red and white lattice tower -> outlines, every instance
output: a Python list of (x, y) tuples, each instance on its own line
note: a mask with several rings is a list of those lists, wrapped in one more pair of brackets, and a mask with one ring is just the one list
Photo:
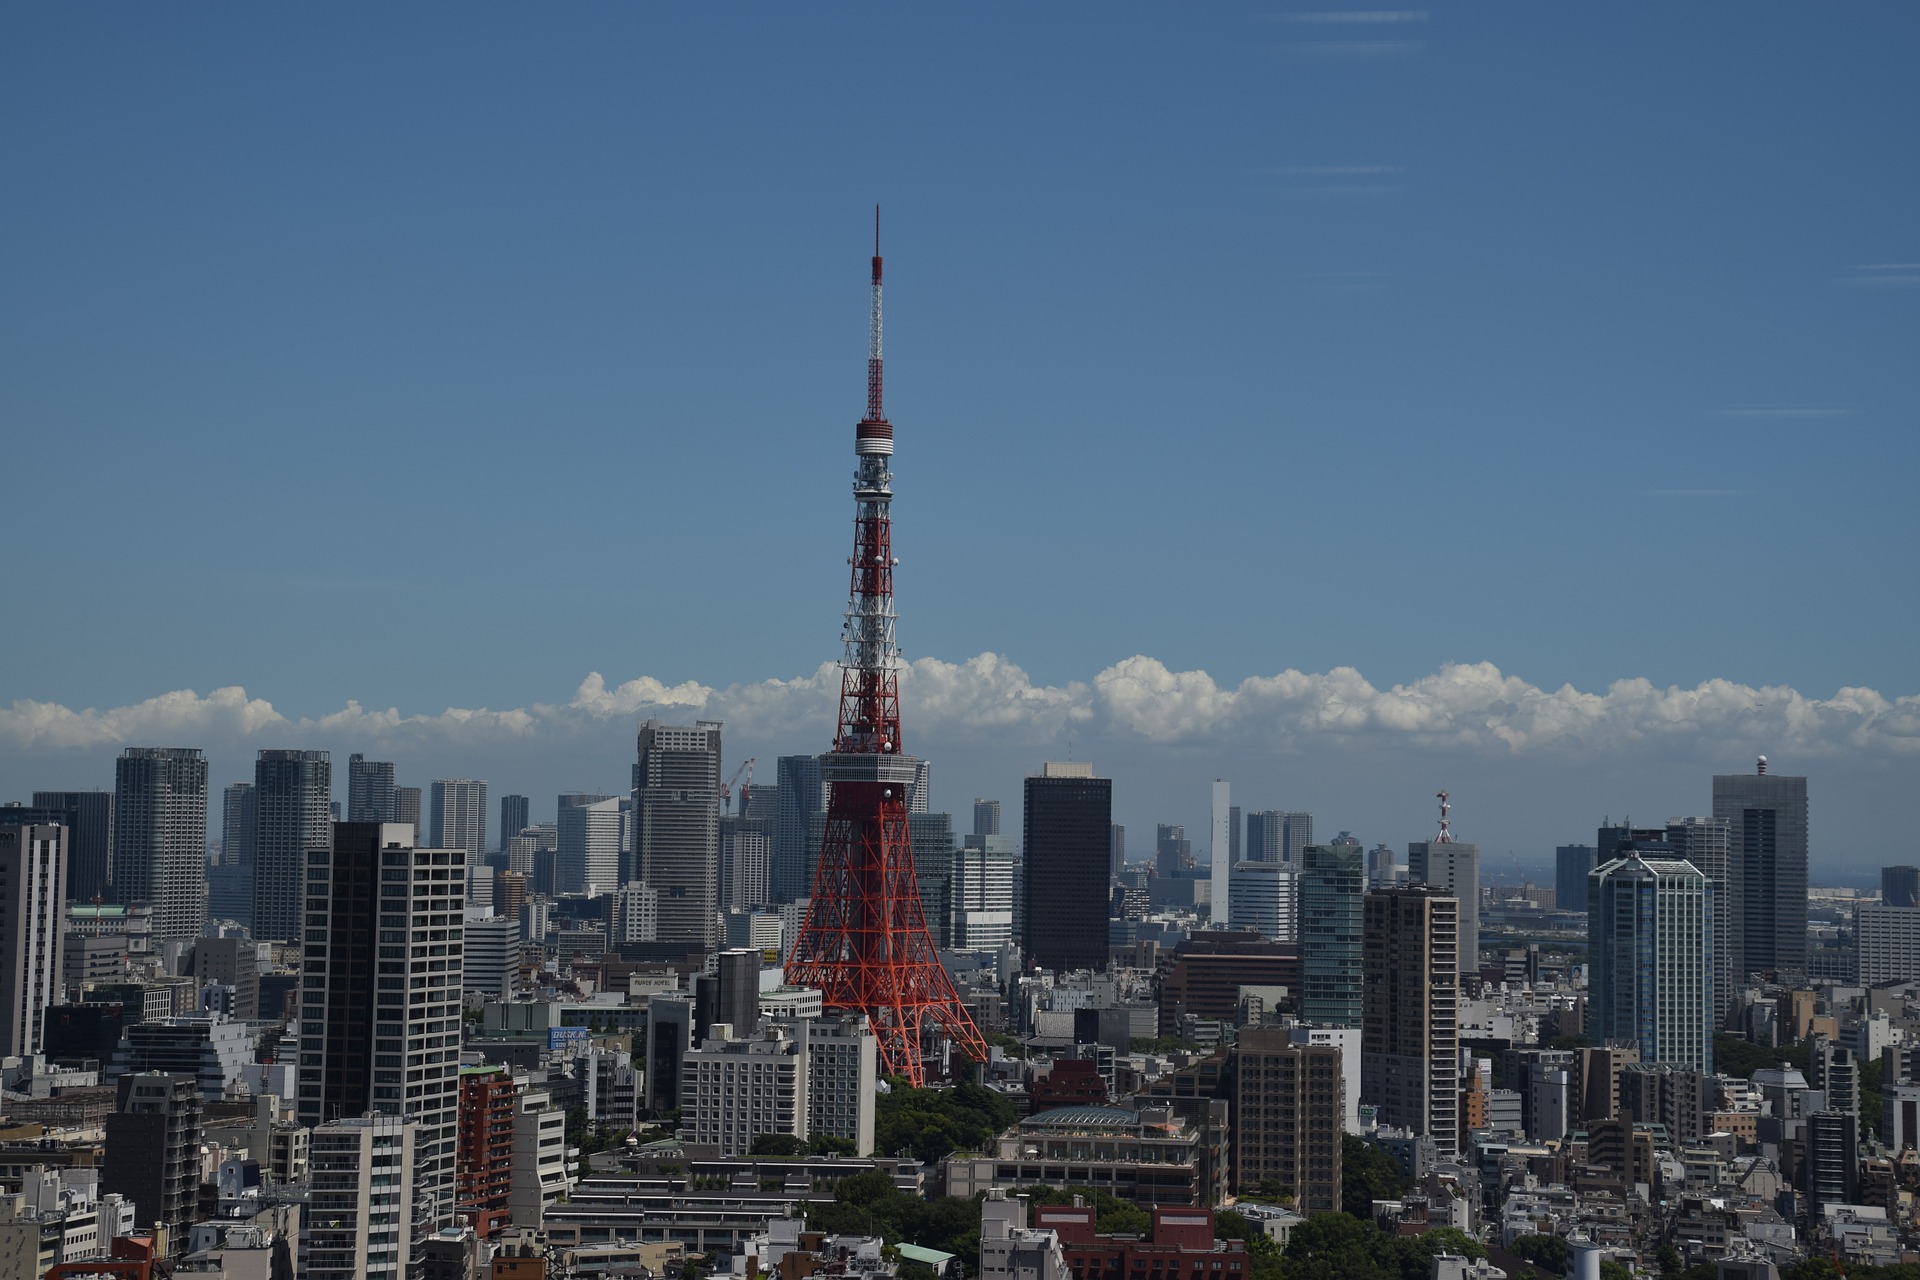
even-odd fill
[(915, 780), (915, 762), (903, 753), (898, 698), (899, 657), (892, 587), (893, 567), (890, 518), (893, 429), (882, 408), (881, 260), (876, 209), (866, 414), (856, 426), (855, 531), (838, 722), (833, 751), (821, 759), (822, 782), (831, 787), (825, 829), (807, 915), (786, 968), (787, 982), (821, 989), (825, 1008), (867, 1014), (877, 1039), (881, 1070), (925, 1083), (925, 1057), (942, 1035), (961, 1055), (985, 1062), (987, 1047), (941, 962), (926, 923), (915, 874), (909, 831), (908, 790)]

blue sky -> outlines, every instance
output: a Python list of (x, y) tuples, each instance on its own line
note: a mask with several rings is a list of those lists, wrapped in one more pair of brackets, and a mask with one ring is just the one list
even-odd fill
[[(1086, 684), (1137, 655), (1218, 683), (1354, 666), (1379, 690), (1484, 662), (1536, 689), (1778, 687), (1817, 701), (1860, 686), (1893, 704), (1819, 733), (1783, 720), (1659, 740), (1558, 738), (1551, 750), (1422, 736), (1400, 777), (1369, 740), (1154, 733), (1134, 722), (980, 719), (969, 739), (929, 707), (924, 750), (954, 760), (944, 805), (998, 793), (1068, 742), (1115, 765), (1127, 821), (1202, 820), (1207, 777), (1241, 773), (1250, 802), (1318, 805), (1369, 839), (1422, 839), (1431, 777), (1481, 791), (1483, 822), (1528, 849), (1624, 805), (1678, 806), (1774, 739), (1846, 802), (1825, 835), (1865, 863), (1909, 831), (1899, 806), (1920, 755), (1914, 662), (1920, 318), (1920, 12), (1907, 5), (1445, 6), (1422, 10), (1238, 7), (523, 6), (273, 8), (15, 5), (0, 17), (0, 236), (10, 248), (0, 320), (0, 407), (11, 473), (37, 485), (0, 544), (0, 569), (52, 612), (11, 632), (0, 671), (0, 792), (98, 778), (121, 726), (65, 737), (26, 730), (18, 703), (110, 712), (174, 691), (239, 687), (323, 742), (260, 740), (259, 716), (208, 743), (234, 778), (254, 745), (382, 746), (330, 717), (350, 702), (410, 715), (568, 703), (587, 672), (722, 689), (809, 676), (834, 654), (849, 529), (850, 426), (861, 406), (869, 206), (884, 204), (903, 641), (909, 654), (955, 664), (999, 654), (1043, 690)], [(624, 777), (634, 707), (619, 703), (587, 737), (474, 743), (426, 730), (395, 746), (420, 777), (484, 766), (534, 794)], [(830, 726), (745, 719), (742, 751), (823, 746)], [(202, 729), (152, 713), (140, 732)]]

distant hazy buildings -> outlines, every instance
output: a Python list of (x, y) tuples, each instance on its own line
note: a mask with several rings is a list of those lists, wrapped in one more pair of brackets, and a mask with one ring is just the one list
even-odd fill
[(500, 797), (500, 826), (498, 836), (498, 848), (504, 852), (510, 839), (530, 825), (530, 801), (526, 795), (508, 794)]
[(1039, 775), (1025, 779), (1023, 832), (1025, 925), (1022, 946), (1028, 961), (1057, 972), (1081, 968), (1104, 969), (1108, 961), (1108, 865), (1111, 841), (1112, 780), (1094, 776), (1091, 764), (1084, 762), (1047, 762)]
[(113, 792), (104, 791), (35, 791), (31, 803), (37, 808), (63, 811), (68, 829), (68, 896), (74, 900), (84, 902), (109, 898), (114, 824)]
[(156, 941), (197, 937), (206, 919), (207, 763), (199, 749), (130, 747), (116, 760), (115, 825), (112, 877), (114, 899), (125, 904), (149, 903), (152, 907), (152, 935)]
[(1808, 803), (1806, 777), (1770, 774), (1763, 756), (1754, 774), (1713, 776), (1713, 817), (1730, 823), (1731, 875), (1737, 897), (1739, 972), (1741, 979), (1754, 972), (1805, 971), (1807, 961)]
[(722, 728), (720, 722), (702, 721), (693, 726), (672, 726), (650, 719), (640, 726), (633, 803), (638, 877), (658, 893), (658, 941), (704, 950), (713, 948), (717, 934), (718, 890), (718, 831)]
[(1001, 834), (1001, 806), (1000, 801), (976, 798), (973, 802), (973, 825), (972, 834), (978, 836), (989, 836)]
[(1588, 845), (1563, 845), (1556, 848), (1555, 904), (1558, 910), (1584, 912), (1587, 908), (1588, 876), (1596, 864), (1596, 847)]
[[(1881, 896), (1883, 905), (1895, 907), (1920, 908), (1920, 867), (1903, 865), (1881, 868)], [(40, 805), (42, 793), (36, 793), (35, 803)]]
[(1589, 882), (1589, 1030), (1592, 1043), (1624, 1042), (1637, 1045), (1641, 1061), (1701, 1072), (1711, 1072), (1712, 1031), (1718, 1023), (1713, 996), (1713, 947), (1711, 891), (1707, 877), (1691, 863), (1672, 856), (1664, 846), (1646, 852), (1630, 844), (1623, 855), (1593, 870)]
[(304, 882), (309, 852), (331, 848), (332, 838), (328, 805), (331, 794), (331, 761), (327, 751), (272, 749), (258, 752), (254, 790), (257, 818), (255, 841), (251, 929), (254, 937), (266, 941), (293, 941), (301, 939)]
[(811, 817), (825, 811), (824, 792), (818, 755), (788, 755), (777, 759), (776, 804), (770, 877), (772, 898), (777, 902), (790, 902), (808, 896), (819, 851), (808, 846)]
[(487, 807), (487, 783), (481, 780), (467, 779), (442, 779), (431, 782), (431, 846), (441, 849), (460, 848), (469, 854), (469, 864), (479, 862), (486, 849)]
[(416, 840), (421, 829), (423, 803), (422, 790), (417, 787), (394, 786), (393, 795), (393, 807), (392, 822), (411, 824), (416, 829)]
[(1212, 919), (1223, 922), (1231, 918), (1231, 875), (1237, 851), (1233, 846), (1229, 782), (1216, 779), (1211, 787), (1210, 839), (1209, 862), (1211, 886), (1211, 907)]

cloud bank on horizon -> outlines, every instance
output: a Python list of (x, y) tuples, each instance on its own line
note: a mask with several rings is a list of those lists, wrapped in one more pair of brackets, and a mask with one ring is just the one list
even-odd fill
[[(1624, 678), (1601, 692), (1540, 688), (1489, 663), (1449, 664), (1422, 679), (1382, 689), (1348, 666), (1313, 675), (1292, 669), (1225, 687), (1203, 671), (1174, 671), (1150, 656), (1128, 657), (1082, 682), (1042, 686), (1002, 655), (984, 653), (959, 663), (922, 657), (901, 678), (907, 722), (915, 735), (953, 743), (1048, 744), (1066, 733), (1083, 742), (1260, 747), (1271, 750), (1403, 745), (1504, 754), (1624, 750), (1652, 745), (1747, 744), (1808, 757), (1920, 754), (1920, 697), (1849, 687), (1821, 699), (1784, 686), (1755, 687), (1715, 678), (1689, 689)], [(236, 685), (201, 694), (184, 690), (105, 710), (21, 699), (0, 710), (0, 748), (24, 754), (123, 745), (283, 745), (321, 737), (374, 749), (497, 746), (569, 736), (619, 718), (718, 719), (748, 741), (812, 740), (833, 720), (839, 669), (829, 662), (805, 677), (712, 687), (689, 681), (674, 686), (645, 675), (610, 687), (600, 672), (589, 673), (567, 702), (504, 710), (451, 708), (431, 715), (367, 709), (355, 701), (319, 717), (290, 718)]]

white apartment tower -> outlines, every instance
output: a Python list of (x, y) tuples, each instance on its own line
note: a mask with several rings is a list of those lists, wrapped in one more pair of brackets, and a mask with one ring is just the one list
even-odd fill
[(691, 727), (665, 725), (650, 719), (640, 726), (634, 784), (636, 878), (649, 884), (658, 895), (658, 941), (702, 949), (713, 949), (718, 931), (718, 832), (720, 801), (721, 723), (704, 720)]
[(0, 1057), (26, 1057), (40, 1052), (46, 1008), (60, 1001), (63, 966), (63, 928), (67, 874), (68, 827), (55, 824), (0, 825), (0, 1006), (5, 1012), (5, 1023), (0, 1028)]
[(413, 1230), (416, 1125), (394, 1116), (364, 1116), (327, 1122), (313, 1129), (309, 1150), (312, 1188), (303, 1227), (300, 1254), (302, 1280), (396, 1280), (406, 1272)]

